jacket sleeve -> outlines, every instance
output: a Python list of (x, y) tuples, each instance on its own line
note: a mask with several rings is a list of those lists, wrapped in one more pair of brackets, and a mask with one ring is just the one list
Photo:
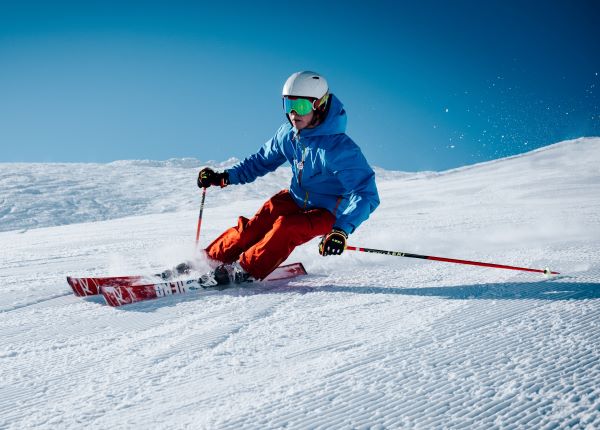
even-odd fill
[(248, 157), (228, 170), (230, 184), (243, 184), (252, 182), (257, 178), (275, 170), (285, 162), (287, 161), (283, 153), (281, 145), (282, 133), (281, 135), (281, 127), (277, 134), (265, 143), (258, 152)]
[(378, 206), (380, 202), (375, 180), (375, 174), (357, 145), (352, 142), (350, 146), (337, 154), (331, 161), (330, 167), (344, 189), (344, 194), (341, 199), (336, 212), (336, 221), (333, 227), (341, 229), (348, 234), (353, 233), (358, 226), (367, 219)]

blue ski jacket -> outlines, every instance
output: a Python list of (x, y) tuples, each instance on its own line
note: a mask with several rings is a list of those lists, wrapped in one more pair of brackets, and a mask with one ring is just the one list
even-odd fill
[(287, 161), (291, 164), (293, 175), (289, 191), (298, 206), (305, 209), (324, 208), (331, 212), (336, 218), (334, 226), (350, 234), (379, 206), (379, 197), (375, 182), (375, 175), (358, 146), (345, 134), (347, 118), (342, 102), (331, 93), (329, 110), (324, 121), (315, 128), (298, 131), (288, 122), (279, 127), (274, 137), (267, 141), (258, 152), (248, 157), (228, 170), (230, 184), (245, 184), (253, 181), (258, 177), (275, 170)]

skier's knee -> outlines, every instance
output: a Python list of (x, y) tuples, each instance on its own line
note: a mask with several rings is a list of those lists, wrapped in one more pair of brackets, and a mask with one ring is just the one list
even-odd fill
[(278, 216), (275, 221), (273, 225), (273, 228), (276, 229), (286, 228), (288, 224), (288, 223), (285, 216)]

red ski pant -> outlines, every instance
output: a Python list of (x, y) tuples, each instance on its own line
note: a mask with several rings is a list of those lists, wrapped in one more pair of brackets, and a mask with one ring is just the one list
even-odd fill
[(317, 236), (321, 236), (330, 232), (335, 221), (335, 216), (325, 209), (304, 210), (295, 203), (288, 190), (283, 190), (265, 202), (261, 209), (250, 219), (239, 217), (238, 225), (229, 229), (224, 232), (205, 249), (210, 258), (226, 263), (231, 263), (238, 260), (243, 269), (258, 279), (263, 279), (285, 260), (297, 246), (306, 242)]

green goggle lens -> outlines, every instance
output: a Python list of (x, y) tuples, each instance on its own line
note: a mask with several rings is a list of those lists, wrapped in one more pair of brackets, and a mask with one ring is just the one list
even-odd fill
[(283, 98), (284, 109), (286, 113), (290, 115), (291, 111), (295, 111), (299, 115), (303, 116), (309, 114), (313, 109), (313, 103), (309, 100), (301, 98), (291, 99), (287, 97)]

